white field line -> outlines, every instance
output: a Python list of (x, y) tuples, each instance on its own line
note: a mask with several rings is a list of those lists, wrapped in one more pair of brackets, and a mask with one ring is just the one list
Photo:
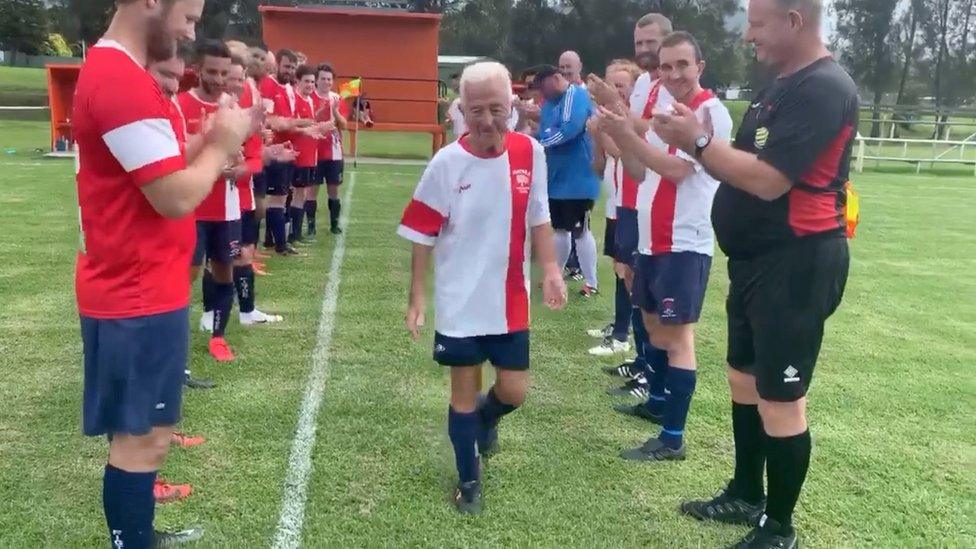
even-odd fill
[[(292, 445), (284, 487), (284, 493), (278, 525), (272, 544), (273, 548), (298, 548), (301, 544), (308, 485), (312, 474), (312, 452), (315, 446), (317, 418), (321, 406), (330, 360), (330, 351), (335, 323), (341, 271), (346, 245), (346, 231), (338, 236), (333, 253), (320, 315), (316, 344), (312, 354), (312, 364), (300, 410), (296, 433)], [(340, 226), (346, 229), (351, 208), (351, 199), (356, 180), (356, 172), (351, 172), (346, 190)]]

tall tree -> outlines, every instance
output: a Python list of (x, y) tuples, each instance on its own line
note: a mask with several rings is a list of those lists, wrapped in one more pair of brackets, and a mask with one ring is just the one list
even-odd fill
[(898, 39), (900, 44), (900, 50), (902, 67), (895, 104), (902, 105), (905, 99), (906, 85), (913, 60), (920, 56), (917, 38), (920, 20), (924, 17), (926, 7), (924, 0), (911, 0), (899, 23)]
[[(932, 16), (925, 21), (925, 27), (927, 42), (935, 57), (933, 88), (936, 111), (940, 111), (946, 101), (946, 68), (949, 63), (948, 36), (950, 25), (950, 8), (953, 0), (928, 0)], [(943, 122), (948, 117), (940, 113), (936, 118), (936, 124), (931, 138), (936, 139), (941, 138), (944, 132)]]
[[(0, 49), (32, 55), (37, 54), (47, 37), (47, 19), (43, 0), (0, 0)], [(11, 56), (11, 65), (14, 57)]]
[(871, 136), (878, 137), (880, 133), (880, 107), (893, 64), (893, 53), (891, 37), (895, 12), (900, 0), (838, 0), (833, 4), (837, 17), (837, 33), (842, 49), (842, 60), (850, 71), (855, 80), (866, 82), (873, 93), (873, 108)]

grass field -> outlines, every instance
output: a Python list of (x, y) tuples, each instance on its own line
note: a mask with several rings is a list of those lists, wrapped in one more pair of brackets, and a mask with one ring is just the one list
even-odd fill
[[(503, 424), (501, 453), (486, 472), (486, 514), (477, 518), (457, 517), (446, 502), (454, 468), (445, 429), (447, 378), (430, 360), (431, 332), (421, 344), (412, 344), (401, 328), (408, 277), (408, 247), (393, 231), (420, 171), (419, 167), (363, 165), (346, 180), (355, 180), (334, 334), (305, 513), (304, 544), (318, 547), (461, 546), (578, 547), (719, 547), (737, 540), (746, 529), (700, 524), (679, 516), (674, 509), (681, 497), (709, 495), (730, 475), (729, 397), (724, 380), (724, 261), (717, 257), (698, 338), (701, 374), (688, 428), (690, 459), (680, 464), (636, 465), (616, 459), (619, 450), (641, 442), (651, 433), (646, 424), (614, 415), (604, 390), (611, 382), (598, 368), (614, 362), (589, 359), (583, 329), (602, 325), (609, 317), (611, 275), (608, 264), (601, 265), (605, 295), (588, 302), (573, 298), (567, 310), (556, 314), (534, 304), (533, 385), (528, 404)], [(811, 473), (796, 518), (804, 543), (811, 547), (976, 547), (976, 381), (972, 368), (976, 360), (976, 178), (873, 172), (858, 178), (863, 220), (852, 246), (852, 272), (844, 305), (830, 324), (809, 406), (815, 445)], [(0, 464), (0, 547), (94, 547), (106, 541), (99, 497), (106, 444), (80, 435), (81, 347), (73, 294), (73, 256), (77, 240), (77, 210), (71, 162), (40, 160), (28, 152), (48, 139), (42, 127), (23, 123), (2, 123), (0, 146), (15, 145), (19, 153), (0, 156), (0, 225), (6, 246), (0, 247)], [(186, 394), (184, 430), (209, 438), (201, 448), (173, 451), (162, 475), (195, 485), (189, 500), (157, 509), (157, 526), (204, 525), (204, 547), (256, 547), (270, 544), (278, 522), (290, 449), (311, 361), (333, 243), (323, 236), (306, 258), (268, 261), (273, 276), (259, 279), (259, 307), (286, 315), (285, 324), (245, 331), (234, 320), (227, 336), (240, 358), (231, 365), (217, 365), (206, 355), (204, 335), (194, 331), (191, 363), (197, 375), (215, 378), (218, 389)]]

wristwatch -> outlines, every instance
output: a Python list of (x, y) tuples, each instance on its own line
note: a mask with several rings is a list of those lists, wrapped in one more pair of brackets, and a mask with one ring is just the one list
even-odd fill
[(712, 135), (707, 133), (698, 137), (695, 141), (695, 152), (694, 156), (697, 160), (700, 158), (704, 151), (710, 144), (712, 140)]

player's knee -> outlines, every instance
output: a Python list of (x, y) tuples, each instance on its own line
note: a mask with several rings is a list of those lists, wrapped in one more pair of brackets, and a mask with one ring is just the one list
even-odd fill
[(528, 380), (526, 376), (500, 376), (495, 385), (494, 390), (497, 397), (502, 403), (517, 407), (522, 406), (526, 399), (528, 391)]
[(806, 397), (802, 397), (797, 400), (788, 402), (772, 401), (760, 399), (758, 405), (764, 428), (767, 434), (774, 437), (788, 437), (801, 434), (807, 430), (807, 425), (805, 413), (806, 405)]
[(735, 369), (731, 366), (727, 366), (727, 372), (731, 395), (734, 402), (741, 404), (753, 405), (758, 404), (759, 400), (755, 377)]
[(212, 272), (214, 279), (218, 283), (225, 284), (233, 282), (233, 263), (224, 263), (212, 262)]

